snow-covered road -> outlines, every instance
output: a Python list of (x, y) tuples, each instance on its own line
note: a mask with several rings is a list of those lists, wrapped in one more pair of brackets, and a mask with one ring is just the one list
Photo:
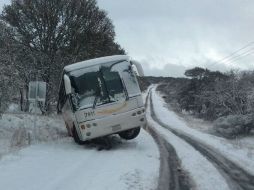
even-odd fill
[(156, 189), (159, 172), (159, 153), (155, 143), (150, 135), (146, 131), (142, 130), (140, 135), (134, 140), (130, 141), (123, 141), (114, 136), (111, 140), (115, 142), (112, 149), (108, 151), (98, 151), (94, 146), (80, 146), (75, 144), (71, 138), (66, 138), (56, 141), (34, 145), (30, 146), (19, 151), (5, 156), (0, 161), (0, 189), (7, 190), (33, 190), (37, 189), (50, 190), (69, 190), (73, 189), (78, 190), (125, 190), (129, 189), (146, 190), (151, 190)]
[(250, 190), (254, 189), (254, 185), (253, 182), (254, 178), (252, 174), (242, 169), (241, 167), (246, 168), (246, 164), (235, 161), (238, 157), (244, 158), (252, 164), (254, 162), (249, 161), (247, 156), (246, 158), (241, 155), (236, 158), (230, 158), (224, 153), (229, 151), (231, 155), (235, 154), (226, 149), (230, 145), (225, 143), (225, 141), (221, 141), (216, 137), (206, 134), (201, 133), (188, 127), (186, 123), (175, 114), (166, 108), (163, 101), (153, 88), (152, 93), (148, 102), (148, 108), (147, 112), (149, 125), (159, 135), (168, 142), (175, 148), (177, 155), (181, 161), (182, 167), (189, 175), (194, 182), (196, 189), (204, 190), (205, 189), (210, 190), (217, 189), (221, 190), (230, 189), (243, 189)]

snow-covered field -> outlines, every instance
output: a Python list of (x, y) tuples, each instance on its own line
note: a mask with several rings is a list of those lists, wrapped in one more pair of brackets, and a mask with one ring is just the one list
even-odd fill
[(62, 138), (67, 136), (67, 133), (64, 124), (63, 120), (58, 115), (50, 116), (36, 116), (28, 114), (21, 113), (15, 114), (4, 114), (0, 120), (0, 158), (4, 155), (17, 150), (28, 145), (37, 143), (42, 142), (46, 142)]
[[(0, 159), (0, 189), (9, 190), (32, 190), (36, 189), (51, 190), (61, 189), (62, 190), (68, 189), (82, 190), (86, 189), (93, 190), (125, 190), (129, 189), (146, 190), (151, 190), (156, 189), (159, 173), (159, 154), (157, 146), (151, 136), (142, 129), (141, 134), (134, 140), (127, 141), (121, 140), (117, 135), (112, 137), (114, 144), (111, 150), (98, 151), (94, 146), (90, 145), (80, 146), (75, 144), (72, 138), (66, 136), (65, 128), (61, 118), (45, 117), (41, 116), (37, 118), (37, 130), (34, 129), (33, 116), (22, 114), (17, 115), (7, 114), (0, 121), (0, 132), (1, 136), (0, 145), (2, 156)], [(14, 137), (15, 132), (17, 137)]]
[(214, 148), (229, 159), (233, 161), (250, 173), (254, 174), (254, 138), (252, 137), (241, 140), (229, 140), (208, 134), (192, 128), (188, 126), (189, 124), (185, 122), (185, 120), (172, 111), (168, 110), (167, 106), (164, 101), (161, 97), (154, 89), (152, 95), (154, 107), (155, 114), (159, 117), (160, 120), (168, 125), (172, 128), (190, 136), (201, 142), (206, 144)]

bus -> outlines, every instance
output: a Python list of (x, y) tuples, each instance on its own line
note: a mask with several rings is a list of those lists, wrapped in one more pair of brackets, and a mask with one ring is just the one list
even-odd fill
[(122, 138), (127, 140), (134, 139), (140, 132), (140, 128), (146, 126), (145, 108), (136, 76), (138, 72), (140, 76), (144, 75), (141, 65), (136, 61), (130, 59), (129, 56), (123, 55), (115, 55), (88, 60), (65, 66), (62, 73), (59, 91), (59, 96), (57, 106), (58, 113), (62, 114), (69, 135), (72, 136), (77, 144), (83, 144), (88, 141), (97, 138), (113, 134), (117, 134)]

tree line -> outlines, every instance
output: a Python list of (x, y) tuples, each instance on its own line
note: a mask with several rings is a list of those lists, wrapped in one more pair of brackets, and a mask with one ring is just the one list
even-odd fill
[(98, 7), (96, 0), (77, 0), (73, 1), (65, 0), (13, 0), (10, 5), (5, 5), (0, 16), (0, 78), (0, 109), (4, 110), (4, 104), (11, 98), (19, 97), (21, 110), (27, 111), (27, 95), (29, 82), (37, 79), (47, 83), (47, 89), (46, 111), (49, 109), (51, 103), (56, 101), (60, 77), (62, 69), (65, 65), (92, 58), (117, 54), (125, 54), (124, 50), (119, 44), (115, 42), (115, 33), (113, 24), (106, 12)]
[(214, 121), (215, 125), (217, 131), (226, 136), (231, 137), (237, 134), (248, 134), (254, 127), (254, 71), (248, 71), (243, 72), (235, 71), (224, 73), (217, 71), (211, 71), (200, 67), (196, 67), (185, 71), (186, 79), (171, 79), (159, 86), (158, 89), (162, 91), (165, 95), (165, 100), (172, 104), (180, 111), (186, 111), (197, 117), (212, 121)]

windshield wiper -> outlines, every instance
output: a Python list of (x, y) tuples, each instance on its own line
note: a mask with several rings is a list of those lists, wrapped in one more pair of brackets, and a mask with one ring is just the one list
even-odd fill
[(101, 89), (98, 87), (95, 94), (95, 98), (93, 104), (93, 109), (95, 109), (98, 99), (101, 93)]
[(93, 104), (93, 108), (94, 110), (97, 103), (98, 97), (98, 96), (96, 94)]
[(112, 101), (111, 100), (111, 98), (110, 98), (108, 89), (107, 85), (103, 76), (102, 67), (100, 67), (99, 72), (100, 78), (105, 88), (107, 99), (108, 97), (108, 102)]

